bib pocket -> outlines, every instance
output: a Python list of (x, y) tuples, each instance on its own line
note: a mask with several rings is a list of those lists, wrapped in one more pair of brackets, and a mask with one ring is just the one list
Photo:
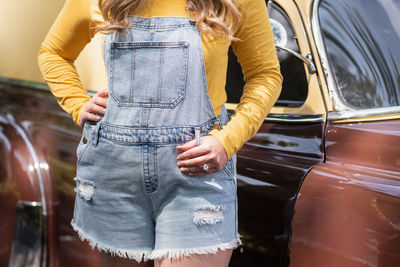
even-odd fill
[(110, 90), (109, 94), (113, 97), (119, 106), (127, 106), (153, 108), (167, 108), (171, 109), (175, 107), (183, 100), (185, 96), (188, 66), (188, 42), (111, 42), (110, 75)]

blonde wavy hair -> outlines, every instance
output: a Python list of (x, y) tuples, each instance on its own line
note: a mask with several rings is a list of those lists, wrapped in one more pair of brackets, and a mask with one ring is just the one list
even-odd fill
[[(234, 35), (243, 19), (235, 0), (186, 0), (187, 4), (188, 12), (197, 29), (205, 33), (208, 33), (215, 38), (223, 36), (233, 40), (237, 39)], [(105, 33), (110, 33), (115, 31), (122, 32), (129, 27), (132, 21), (128, 19), (128, 14), (140, 14), (147, 2), (147, 0), (99, 0), (99, 7), (102, 13), (105, 23), (102, 25), (97, 26), (95, 30)], [(192, 14), (194, 14), (194, 18), (192, 18)]]

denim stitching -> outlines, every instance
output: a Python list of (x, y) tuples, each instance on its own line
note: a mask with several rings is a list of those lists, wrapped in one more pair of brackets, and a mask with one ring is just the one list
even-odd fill
[(148, 42), (111, 42), (111, 48), (119, 49), (140, 48), (187, 48), (189, 44), (185, 41), (173, 42), (164, 42), (150, 41)]
[(213, 123), (219, 119), (211, 119), (199, 125), (195, 125), (175, 126), (167, 126), (153, 127), (129, 126), (120, 125), (112, 124), (108, 122), (102, 122), (102, 125), (110, 130), (129, 130), (134, 129), (145, 130), (149, 130), (155, 129), (153, 130), (164, 129), (181, 129), (179, 128), (186, 129), (191, 129), (197, 126), (198, 126), (202, 129), (207, 128), (207, 124), (208, 125), (212, 126)]
[(130, 90), (129, 101), (133, 101), (135, 96), (134, 92), (134, 88), (135, 84), (134, 78), (136, 67), (136, 50), (133, 50), (132, 53), (132, 61), (131, 61), (133, 65), (131, 68), (131, 77), (129, 82), (130, 84)]
[[(109, 61), (110, 71), (110, 81), (112, 81), (114, 80), (113, 74), (114, 60), (114, 53), (113, 49), (110, 49), (110, 57)], [(114, 96), (113, 94), (114, 92), (113, 83), (111, 82), (109, 84), (109, 91), (110, 89), (109, 95), (110, 95), (115, 99), (113, 100), (117, 101)]]
[[(194, 127), (200, 127), (203, 135), (208, 133), (213, 124), (214, 120), (211, 120), (199, 126), (166, 127), (132, 127), (116, 126), (105, 123), (100, 124), (101, 128), (99, 130), (99, 137), (114, 141), (121, 144), (162, 144), (186, 142), (191, 140), (195, 137), (193, 131)], [(142, 137), (147, 141), (140, 141)]]
[[(157, 95), (156, 100), (157, 102), (161, 102), (162, 101), (161, 94), (162, 87), (163, 71), (160, 70), (163, 70), (164, 58), (164, 49), (161, 49), (160, 54), (160, 59), (159, 66), (160, 66), (158, 74), (158, 78)], [(178, 94), (179, 96), (179, 91)]]
[[(184, 48), (184, 56), (182, 70), (183, 68), (181, 79), (182, 79), (181, 86), (181, 90), (180, 92), (182, 96), (182, 100), (185, 96), (186, 92), (185, 88), (187, 87), (187, 81), (188, 65), (188, 61), (189, 55), (188, 57), (188, 52), (187, 45), (185, 50)], [(177, 99), (175, 104), (174, 102), (174, 106), (176, 106), (178, 102), (177, 103), (178, 99)], [(179, 100), (180, 102), (180, 99)]]
[(229, 176), (230, 180), (234, 181), (234, 175), (232, 171), (232, 157), (231, 157), (224, 166), (223, 169), (228, 176)]
[(151, 184), (149, 176), (149, 149), (147, 145), (144, 145), (142, 150), (143, 152), (143, 172), (145, 188), (145, 192), (147, 193), (151, 193)]
[(157, 160), (158, 160), (157, 156), (157, 152), (158, 150), (156, 146), (154, 146), (154, 150), (153, 154), (154, 160), (153, 158), (154, 162), (154, 181), (156, 185), (156, 186), (152, 193), (153, 193), (157, 192), (159, 187), (158, 170)]
[(135, 22), (130, 28), (150, 29), (154, 29), (165, 30), (170, 29), (187, 28), (191, 28), (194, 26), (190, 24), (190, 25), (183, 24), (179, 25), (173, 25), (155, 26), (154, 24), (154, 26), (139, 24), (135, 24)]
[(84, 147), (82, 148), (81, 149), (77, 156), (77, 164), (79, 164), (81, 160), (83, 154), (88, 148), (88, 143), (84, 144)]

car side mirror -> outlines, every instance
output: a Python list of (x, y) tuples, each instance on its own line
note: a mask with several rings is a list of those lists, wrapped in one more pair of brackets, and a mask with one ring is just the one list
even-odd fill
[(316, 68), (314, 64), (312, 59), (313, 59), (311, 54), (309, 54), (306, 56), (304, 56), (290, 49), (279, 45), (275, 45), (277, 50), (285, 51), (286, 52), (294, 56), (304, 62), (307, 66), (310, 75), (316, 73)]

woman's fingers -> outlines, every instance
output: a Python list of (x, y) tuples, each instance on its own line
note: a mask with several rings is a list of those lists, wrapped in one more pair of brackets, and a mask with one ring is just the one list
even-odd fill
[[(182, 145), (180, 145), (176, 146), (177, 149), (181, 151), (185, 151), (190, 149), (196, 147), (196, 141), (194, 140), (192, 140)], [(177, 159), (181, 159), (183, 157), (180, 155), (182, 154), (178, 155)]]
[[(178, 150), (185, 151), (177, 156), (177, 164), (179, 168), (180, 166), (180, 171), (189, 175), (201, 175), (201, 174), (217, 172), (222, 169), (224, 165), (227, 161), (227, 156), (224, 148), (220, 142), (212, 135), (202, 136), (200, 146), (195, 146), (194, 142), (193, 140), (177, 147)], [(208, 165), (208, 169), (204, 171), (203, 166), (205, 163)]]
[(181, 150), (186, 151), (177, 156), (177, 160), (183, 160), (188, 159), (206, 154), (210, 152), (211, 150), (210, 145), (206, 143), (202, 143), (200, 146), (196, 146), (194, 140), (191, 141), (181, 146), (177, 146), (178, 151), (179, 150)]
[(101, 118), (100, 116), (90, 113), (84, 110), (82, 110), (81, 121), (80, 125), (81, 125), (82, 128), (87, 120), (95, 121), (99, 121)]
[(86, 110), (88, 112), (92, 113), (96, 113), (105, 114), (105, 108), (94, 103), (90, 103), (92, 104), (89, 104)]
[[(211, 173), (215, 170), (216, 171), (218, 171), (218, 165), (215, 165), (215, 163), (213, 163), (212, 157), (208, 156), (210, 155), (208, 154), (202, 156), (187, 160), (180, 161), (179, 160), (177, 164), (180, 169), (181, 172), (188, 173), (188, 174), (193, 173), (200, 172), (204, 174), (205, 173)], [(205, 163), (208, 165), (208, 170), (206, 171), (202, 168)]]
[(105, 107), (107, 106), (108, 100), (106, 98), (108, 95), (108, 89), (104, 88), (104, 89), (99, 90), (92, 99), (94, 103), (100, 106)]
[(104, 116), (108, 102), (108, 100), (103, 97), (107, 97), (108, 95), (108, 90), (106, 89), (102, 89), (96, 93), (84, 107), (82, 110), (82, 113), (80, 121), (80, 124), (82, 127), (87, 120), (96, 121), (100, 121), (101, 117), (97, 115), (91, 113), (103, 114)]
[(101, 96), (99, 97), (104, 97), (108, 96), (108, 89), (106, 88), (102, 88), (104, 89), (99, 90), (96, 95)]
[(105, 108), (107, 106), (108, 102), (106, 99), (99, 97), (95, 97), (93, 101), (96, 104), (100, 106)]
[[(201, 156), (186, 160), (181, 160), (177, 162), (178, 167), (197, 167), (201, 165), (201, 166), (205, 163), (210, 162), (214, 159), (208, 154)], [(211, 167), (210, 165), (209, 167)]]
[(86, 113), (86, 120), (97, 121), (98, 121), (102, 118), (100, 116), (90, 113)]

